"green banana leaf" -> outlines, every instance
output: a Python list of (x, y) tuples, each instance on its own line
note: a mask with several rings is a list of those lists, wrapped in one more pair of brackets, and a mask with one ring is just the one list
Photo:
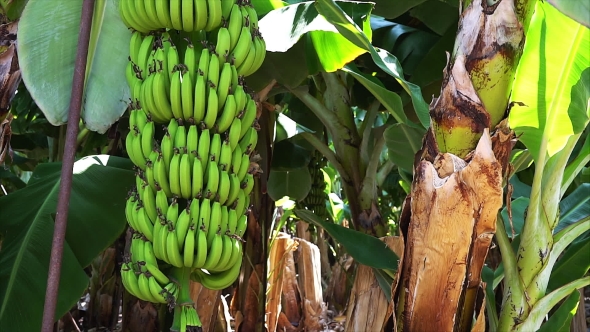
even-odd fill
[(550, 317), (548, 321), (544, 323), (538, 331), (539, 332), (569, 332), (570, 330), (571, 322), (577, 310), (580, 298), (580, 293), (576, 290), (568, 297)]
[[(23, 12), (19, 23), (18, 42), (19, 63), (23, 80), (29, 92), (50, 123), (54, 125), (61, 125), (67, 122), (79, 31), (82, 1), (59, 1), (29, 0)], [(122, 115), (126, 108), (126, 101), (129, 97), (129, 90), (125, 77), (125, 69), (128, 61), (130, 34), (118, 14), (118, 0), (96, 0), (95, 6), (86, 73), (85, 93), (82, 106), (82, 117), (88, 129), (103, 133)]]
[(268, 180), (267, 189), (269, 195), (275, 202), (286, 196), (295, 201), (300, 201), (306, 197), (311, 188), (312, 179), (306, 164), (305, 166), (297, 169), (285, 170), (279, 170), (271, 169)]
[(382, 270), (395, 271), (398, 267), (398, 257), (384, 242), (374, 237), (340, 225), (323, 221), (310, 211), (301, 209), (292, 210), (299, 218), (322, 228), (339, 243), (343, 245), (346, 250), (358, 263)]
[(568, 226), (590, 215), (590, 194), (590, 183), (584, 183), (568, 196), (560, 202), (560, 220), (553, 233), (557, 233)]
[[(0, 198), (0, 231), (4, 236), (0, 254), (0, 331), (40, 331), (46, 287), (55, 213), (59, 190), (61, 171), (61, 163), (48, 163), (39, 165), (25, 188)], [(126, 193), (135, 183), (131, 163), (128, 159), (99, 155), (82, 158), (75, 163), (62, 266), (57, 309), (55, 318), (58, 319), (78, 301), (87, 287), (89, 279), (84, 270), (99, 253), (112, 244), (125, 228), (124, 206)]]
[(399, 124), (394, 124), (386, 129), (383, 134), (385, 138), (385, 143), (388, 149), (388, 153), (389, 159), (399, 167), (412, 173), (414, 161), (414, 156), (421, 147), (422, 145), (422, 139), (425, 133), (424, 129), (419, 127), (417, 128), (404, 123), (397, 123)]
[[(359, 55), (367, 51), (356, 46), (343, 36), (339, 34), (335, 27), (319, 14), (312, 1), (307, 1), (276, 9), (270, 12), (259, 21), (259, 29), (266, 42), (268, 52), (286, 52), (296, 44), (305, 34), (309, 33), (311, 37), (311, 43), (324, 70), (330, 72), (341, 68), (347, 63), (355, 59)], [(370, 14), (372, 7), (371, 3), (353, 2), (341, 2), (342, 6), (358, 25), (363, 27), (363, 30), (370, 40), (372, 34), (370, 26)], [(289, 62), (290, 66), (297, 62)], [(301, 58), (297, 61), (301, 62)]]
[(261, 17), (271, 11), (278, 8), (284, 7), (286, 5), (280, 0), (251, 0), (251, 2), (255, 9), (259, 17)]
[(360, 48), (370, 52), (372, 58), (376, 65), (389, 75), (395, 78), (397, 81), (411, 97), (415, 112), (424, 128), (428, 128), (430, 124), (430, 119), (428, 107), (423, 98), (420, 87), (406, 80), (404, 77), (403, 71), (398, 59), (385, 50), (372, 46), (370, 38), (360, 29), (358, 24), (348, 16), (338, 4), (332, 0), (317, 0), (316, 5), (317, 11), (326, 18), (327, 21), (334, 25), (339, 32), (350, 41)]
[(570, 0), (546, 0), (554, 6), (564, 14), (581, 24), (590, 29), (590, 2), (586, 1)]
[(589, 257), (590, 249), (590, 241), (582, 241), (573, 244), (565, 250), (563, 254), (553, 267), (547, 288), (548, 292), (584, 276), (586, 272), (590, 269), (590, 261)]
[(588, 68), (590, 61), (590, 30), (562, 14), (551, 5), (541, 2), (537, 2), (536, 12), (532, 19), (523, 53), (515, 77), (511, 100), (523, 104), (512, 108), (509, 117), (509, 123), (537, 161), (541, 153), (547, 153), (549, 158), (563, 149), (570, 136), (580, 133), (586, 127), (590, 113), (588, 101), (590, 97), (590, 72)]

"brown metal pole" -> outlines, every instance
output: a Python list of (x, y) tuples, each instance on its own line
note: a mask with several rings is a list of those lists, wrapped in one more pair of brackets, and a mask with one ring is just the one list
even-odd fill
[(52, 332), (57, 301), (64, 243), (67, 224), (68, 209), (70, 197), (76, 148), (76, 141), (80, 116), (83, 93), (91, 26), (95, 0), (84, 0), (82, 7), (78, 45), (73, 80), (64, 151), (59, 192), (49, 268), (42, 324), (42, 332)]

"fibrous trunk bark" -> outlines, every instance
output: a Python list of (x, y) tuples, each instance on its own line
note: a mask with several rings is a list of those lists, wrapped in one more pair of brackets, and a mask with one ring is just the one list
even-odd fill
[(497, 214), (502, 205), (504, 177), (508, 170), (508, 161), (514, 137), (505, 120), (514, 74), (524, 46), (524, 28), (531, 13), (528, 0), (473, 0), (462, 14), (453, 52), (444, 71), (440, 97), (434, 99), (430, 105), (431, 125), (424, 138), (422, 150), (417, 153), (414, 165), (414, 177), (410, 194), (405, 204), (401, 228), (406, 244), (397, 296), (397, 330), (410, 331), (485, 331), (484, 311), (485, 307), (484, 284), (481, 279), (481, 273), (495, 229)]

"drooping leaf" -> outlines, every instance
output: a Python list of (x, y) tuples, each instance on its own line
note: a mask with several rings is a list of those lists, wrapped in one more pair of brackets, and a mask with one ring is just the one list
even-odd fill
[(298, 169), (282, 170), (271, 170), (269, 176), (267, 187), (269, 196), (276, 201), (286, 196), (290, 197), (292, 200), (299, 201), (306, 197), (311, 188), (312, 180), (307, 167), (307, 163), (304, 166)]
[(564, 14), (581, 24), (590, 29), (590, 2), (586, 1), (566, 0), (546, 0)]
[(459, 17), (459, 11), (457, 7), (439, 0), (429, 0), (411, 9), (410, 12), (411, 16), (417, 18), (429, 28), (441, 36), (452, 26), (457, 24)]
[(403, 14), (412, 8), (419, 5), (428, 0), (373, 0), (376, 4), (375, 9), (375, 14), (389, 19), (395, 18)]
[[(547, 153), (550, 158), (563, 148), (571, 135), (580, 133), (587, 124), (590, 111), (588, 101), (590, 97), (590, 70), (587, 66), (590, 62), (590, 30), (562, 14), (552, 6), (538, 1), (527, 35), (527, 41), (515, 77), (511, 100), (522, 103), (526, 106), (515, 106), (510, 112), (509, 123), (537, 161), (540, 153)], [(563, 50), (568, 50), (565, 54)]]
[(271, 168), (275, 171), (287, 171), (300, 169), (307, 166), (311, 157), (310, 156), (310, 151), (300, 145), (296, 144), (296, 140), (292, 139), (286, 139), (288, 140), (283, 140), (275, 144)]
[[(19, 63), (23, 80), (32, 96), (51, 124), (60, 125), (67, 122), (79, 31), (82, 3), (78, 1), (56, 1), (30, 0), (26, 6), (19, 23), (18, 42)], [(125, 77), (125, 69), (129, 48), (130, 33), (122, 22), (118, 12), (117, 2), (113, 0), (96, 0), (93, 28), (90, 39), (85, 92), (82, 105), (82, 116), (88, 129), (103, 133), (122, 115), (126, 108), (126, 101), (129, 97), (129, 90)]]
[(581, 278), (590, 268), (590, 241), (583, 241), (574, 243), (568, 247), (560, 258), (553, 267), (547, 288), (547, 292), (549, 292), (576, 279)]
[(375, 64), (385, 72), (395, 78), (398, 82), (410, 96), (416, 113), (423, 127), (428, 128), (430, 124), (430, 119), (428, 106), (424, 100), (419, 86), (409, 82), (404, 78), (402, 68), (398, 60), (388, 52), (379, 48), (373, 47), (370, 40), (353, 20), (332, 0), (318, 0), (316, 4), (319, 13), (323, 15), (327, 20), (335, 26), (338, 31), (350, 41), (360, 48), (369, 51)]
[(559, 222), (553, 233), (557, 233), (566, 227), (590, 215), (590, 183), (584, 183), (568, 196), (560, 202), (560, 217)]
[(280, 0), (251, 0), (251, 2), (255, 9), (259, 17), (261, 17), (271, 11), (278, 8), (284, 7), (286, 5)]
[[(0, 232), (4, 234), (0, 257), (0, 331), (40, 331), (47, 279), (57, 200), (59, 191), (61, 163), (49, 163), (38, 166), (26, 187), (6, 196), (0, 197)], [(60, 317), (78, 301), (88, 284), (88, 277), (84, 270), (96, 256), (113, 242), (125, 228), (124, 206), (126, 193), (134, 185), (134, 176), (129, 159), (104, 156), (85, 157), (75, 163), (71, 196), (69, 205), (68, 224), (65, 241), (56, 319)]]
[(416, 128), (403, 123), (399, 123), (391, 126), (384, 131), (385, 142), (388, 150), (389, 159), (399, 167), (408, 171), (413, 170), (414, 158), (415, 153), (422, 147), (422, 139), (426, 130), (420, 128)]
[(379, 100), (384, 107), (390, 112), (397, 122), (402, 123), (409, 122), (404, 112), (402, 102), (400, 96), (396, 93), (385, 88), (377, 78), (362, 73), (353, 65), (348, 65), (342, 70), (349, 73), (371, 92), (375, 98)]
[(398, 264), (398, 257), (385, 243), (374, 237), (339, 225), (323, 221), (311, 212), (306, 210), (297, 209), (293, 211), (299, 218), (322, 228), (339, 243), (343, 245), (347, 252), (359, 263), (378, 269), (397, 270)]
[[(334, 26), (319, 14), (312, 1), (299, 3), (276, 9), (270, 12), (260, 20), (259, 25), (260, 32), (265, 40), (268, 52), (285, 52), (297, 43), (305, 33), (311, 33), (312, 44), (315, 49), (319, 61), (326, 71), (334, 71), (341, 68), (347, 63), (353, 60), (359, 55), (365, 53), (365, 49), (359, 48), (338, 33)], [(373, 4), (360, 2), (339, 2), (359, 25), (363, 26), (363, 30), (370, 40), (371, 32), (369, 17)]]
[(550, 317), (548, 321), (544, 323), (538, 331), (539, 332), (569, 332), (570, 328), (571, 322), (577, 309), (580, 299), (580, 294), (578, 291), (574, 291), (560, 306)]

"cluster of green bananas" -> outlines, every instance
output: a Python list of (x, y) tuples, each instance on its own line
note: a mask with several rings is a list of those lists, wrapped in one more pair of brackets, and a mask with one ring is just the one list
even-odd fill
[(156, 303), (167, 303), (174, 311), (173, 329), (183, 331), (201, 325), (188, 292), (188, 282), (192, 279), (213, 290), (225, 289), (237, 279), (242, 265), (243, 237), (247, 227), (251, 193), (257, 168), (250, 160), (257, 143), (257, 107), (243, 79), (257, 70), (265, 59), (266, 46), (259, 32), (256, 13), (248, 0), (120, 0), (120, 13), (125, 24), (132, 29), (129, 63), (125, 72), (131, 95), (129, 110), (129, 132), (125, 140), (126, 151), (137, 168), (136, 184), (127, 199), (125, 211), (127, 220), (134, 233), (129, 249), (130, 257), (121, 269), (124, 287), (138, 298)]
[(308, 194), (300, 204), (303, 207), (311, 211), (319, 217), (325, 220), (328, 216), (325, 203), (328, 198), (325, 192), (326, 185), (323, 173), (321, 169), (327, 165), (327, 159), (316, 150), (312, 155), (312, 157), (308, 165), (308, 169), (312, 178), (312, 185)]

